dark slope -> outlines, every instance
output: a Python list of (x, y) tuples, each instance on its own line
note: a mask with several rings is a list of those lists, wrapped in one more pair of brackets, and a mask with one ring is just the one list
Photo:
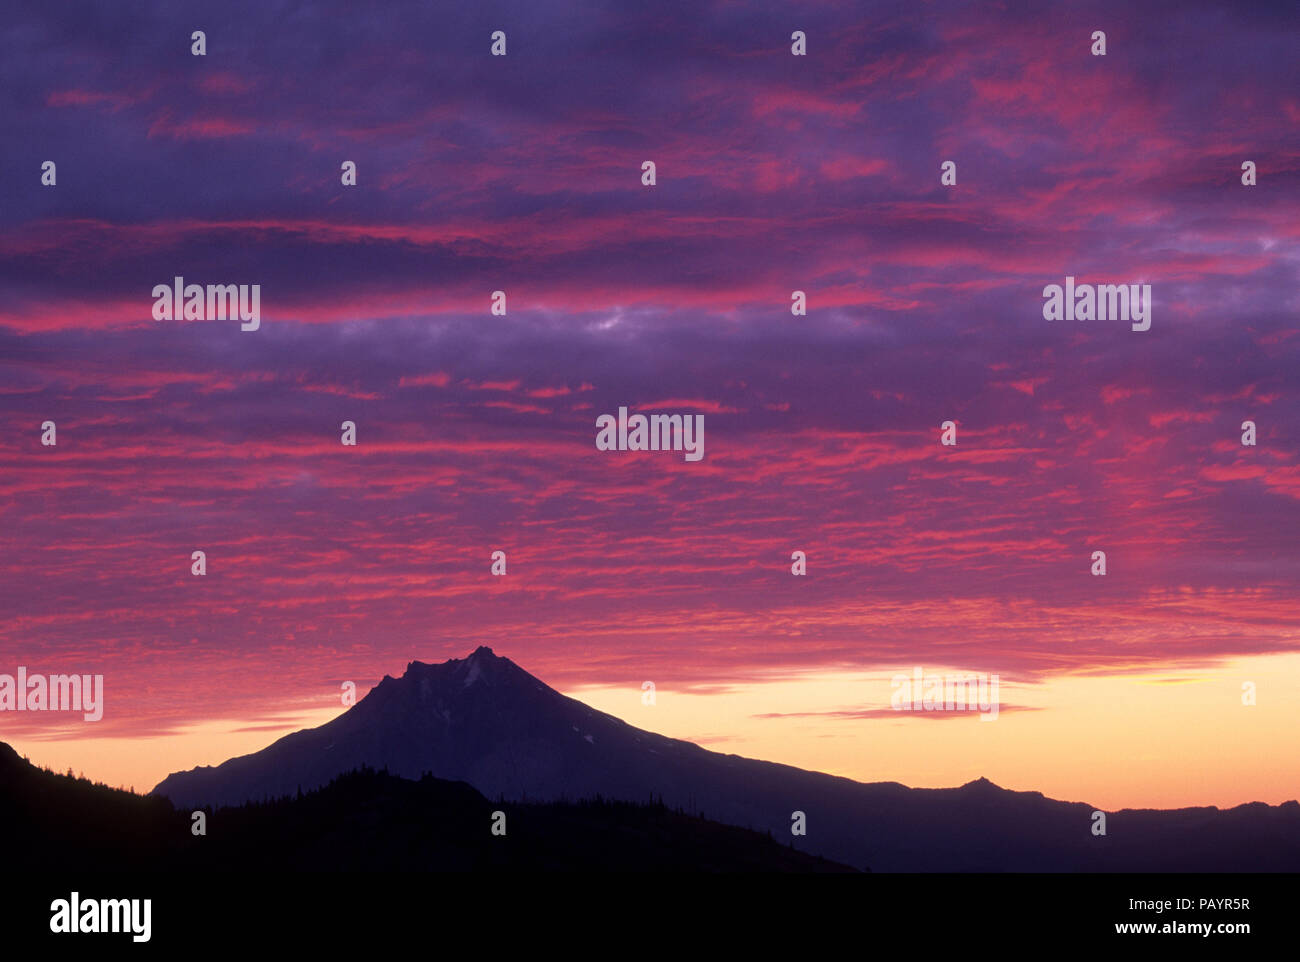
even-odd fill
[[(7, 861), (22, 872), (148, 870), (220, 872), (347, 871), (562, 871), (849, 872), (853, 869), (785, 847), (763, 835), (674, 812), (660, 804), (597, 801), (583, 804), (493, 804), (467, 784), (426, 777), (415, 782), (368, 769), (343, 775), (324, 788), (296, 797), (209, 812), (206, 837), (191, 834), (191, 812), (174, 809), (166, 799), (141, 796), (34, 768), (0, 742), (0, 819)], [(506, 813), (506, 836), (491, 835), (492, 815), (497, 809)]]

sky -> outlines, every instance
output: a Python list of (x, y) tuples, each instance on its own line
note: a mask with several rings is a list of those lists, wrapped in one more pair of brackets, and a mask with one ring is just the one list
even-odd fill
[[(1003, 786), (1119, 808), (1285, 801), (1300, 794), (1299, 523), (1300, 67), (1295, 4), (605, 3), (350, 4), (15, 2), (0, 38), (0, 673), (102, 673), (104, 719), (61, 713), (0, 713), (0, 736), (37, 762), (146, 790), (173, 770), (222, 761), (342, 712), (339, 690), (489, 646), (560, 690), (638, 725), (715, 748), (876, 781), (943, 787), (985, 775)], [(915, 669), (1000, 676), (1000, 714), (891, 711), (891, 677)], [(596, 418), (620, 410), (704, 415), (705, 456), (596, 449)], [(1152, 285), (1151, 322), (1044, 320), (1044, 286), (1078, 283)], [(260, 284), (262, 323), (153, 319), (154, 285)], [(507, 55), (491, 56), (492, 31), (506, 32)], [(356, 446), (340, 444), (342, 421), (356, 423)], [(807, 315), (791, 314), (794, 290), (807, 292)], [(792, 575), (792, 551), (806, 552), (807, 575)]]

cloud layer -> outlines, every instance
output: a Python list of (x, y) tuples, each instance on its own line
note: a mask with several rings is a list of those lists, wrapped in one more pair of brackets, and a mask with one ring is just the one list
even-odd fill
[[(1298, 649), (1297, 271), (1300, 266), (1300, 81), (1293, 5), (1101, 4), (1053, 8), (827, 4), (762, 9), (737, 4), (400, 6), (386, 13), (345, 4), (102, 5), (21, 3), (3, 30), (0, 303), (1, 669), (103, 671), (110, 696), (103, 732), (153, 733), (206, 717), (262, 718), (296, 699), (488, 644), (553, 683), (723, 685), (826, 668), (953, 664), (1026, 680), (1183, 667)], [(595, 418), (623, 407), (705, 414), (706, 457), (595, 451)], [(243, 334), (237, 322), (153, 322), (151, 288), (179, 274), (192, 283), (262, 284), (262, 330)], [(1153, 328), (1134, 334), (1123, 321), (1044, 322), (1041, 289), (1064, 279), (1153, 285)], [(1089, 576), (1090, 553), (1107, 551), (1108, 577)], [(508, 56), (488, 56), (494, 29), (508, 32)], [(207, 57), (189, 55), (191, 30), (207, 31)], [(945, 419), (960, 425), (955, 449), (937, 443)], [(1107, 30), (1107, 57), (1088, 54), (1093, 29)], [(494, 549), (508, 552), (509, 575), (488, 575)], [(808, 316), (790, 315), (791, 290), (808, 292)], [(792, 30), (808, 33), (808, 57), (790, 56)], [(42, 161), (57, 161), (58, 186), (39, 186)], [(339, 445), (341, 421), (357, 423), (358, 447)], [(358, 163), (358, 186), (340, 186), (341, 161)], [(793, 550), (808, 553), (808, 577), (790, 576)], [(1258, 422), (1258, 447), (1240, 445), (1244, 419)], [(1259, 186), (1241, 186), (1241, 161), (1258, 164)], [(194, 549), (208, 553), (208, 576), (189, 575)], [(957, 187), (939, 186), (942, 161), (957, 163)], [(507, 292), (508, 316), (488, 313), (492, 291)], [(58, 423), (58, 447), (40, 445), (44, 420)], [(657, 163), (657, 186), (640, 185), (642, 161)]]

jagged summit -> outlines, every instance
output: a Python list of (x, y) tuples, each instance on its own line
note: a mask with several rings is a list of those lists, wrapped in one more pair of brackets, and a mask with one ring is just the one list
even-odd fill
[(420, 681), (434, 681), (456, 679), (471, 684), (482, 677), (497, 682), (509, 680), (522, 681), (531, 681), (538, 685), (542, 683), (509, 659), (499, 655), (485, 645), (481, 645), (462, 658), (449, 658), (444, 662), (422, 662), (413, 659), (399, 677), (385, 675), (376, 687)]
[(505, 662), (510, 660), (496, 655), (491, 647), (485, 646), (480, 646), (464, 658), (452, 658), (442, 662), (424, 662), (417, 660), (411, 661), (406, 668), (408, 672), (416, 668), (422, 669), (447, 667), (475, 662), (481, 662), (496, 661)]
[(428, 663), (416, 660), (410, 662), (401, 676), (396, 679), (387, 674), (366, 699), (383, 691), (383, 698), (391, 698), (395, 690), (416, 686), (424, 701), (436, 692), (448, 695), (455, 686), (464, 689), (479, 685), (489, 688), (507, 688), (511, 685), (546, 689), (541, 682), (509, 659), (495, 654), (490, 647), (480, 646), (464, 658), (455, 658), (439, 663)]

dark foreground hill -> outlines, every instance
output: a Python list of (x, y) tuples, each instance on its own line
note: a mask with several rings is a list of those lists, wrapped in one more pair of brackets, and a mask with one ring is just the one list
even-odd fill
[(1092, 834), (1094, 805), (1049, 799), (1036, 792), (1010, 792), (982, 779), (954, 789), (911, 789), (896, 783), (864, 783), (789, 766), (708, 751), (698, 745), (644, 731), (555, 691), (509, 660), (481, 647), (468, 657), (433, 666), (413, 661), (400, 679), (387, 677), (348, 712), (320, 727), (288, 735), (258, 753), (168, 776), (154, 791), (182, 805), (231, 804), (323, 786), (340, 773), (366, 765), (416, 779), (424, 772), (470, 784), (490, 798), (549, 800), (597, 796), (634, 801), (658, 796), (671, 806), (791, 841), (792, 812), (805, 812), (808, 835), (792, 839), (802, 850), (878, 872), (987, 871), (1257, 872), (1300, 871), (1300, 804), (1248, 804), (1231, 809), (1125, 810), (1107, 813), (1106, 836)]
[[(780, 845), (767, 836), (672, 811), (662, 804), (605, 801), (541, 804), (492, 803), (467, 784), (424, 777), (415, 782), (370, 769), (344, 774), (322, 788), (304, 795), (207, 812), (207, 836), (192, 835), (192, 812), (176, 810), (167, 799), (142, 796), (35, 768), (0, 742), (0, 829), (5, 839), (6, 861), (25, 871), (61, 870), (328, 871), (645, 871), (846, 872), (854, 870)], [(494, 811), (504, 811), (506, 835), (494, 836), (491, 831)]]

